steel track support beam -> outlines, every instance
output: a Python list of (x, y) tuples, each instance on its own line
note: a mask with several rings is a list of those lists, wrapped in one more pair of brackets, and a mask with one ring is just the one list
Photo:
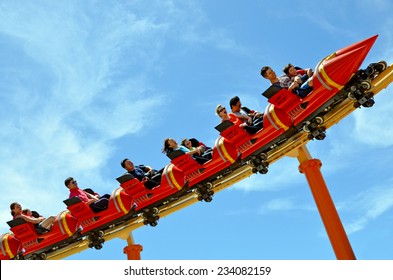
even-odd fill
[(305, 175), (313, 196), (320, 215), (332, 246), (337, 259), (340, 260), (355, 260), (356, 258), (337, 211), (329, 192), (320, 169), (322, 165), (321, 161), (318, 159), (313, 159), (310, 154), (306, 146), (299, 147), (297, 158), (300, 164), (299, 167), (299, 171)]
[(132, 236), (132, 232), (131, 231), (127, 239), (127, 241), (128, 245), (123, 249), (124, 254), (126, 254), (128, 260), (141, 260), (141, 254), (140, 254), (143, 249), (143, 248), (141, 245), (137, 244), (135, 244)]

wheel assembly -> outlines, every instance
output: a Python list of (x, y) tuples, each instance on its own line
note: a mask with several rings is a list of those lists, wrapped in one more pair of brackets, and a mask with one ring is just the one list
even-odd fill
[(149, 225), (153, 227), (157, 226), (159, 218), (160, 218), (157, 214), (159, 213), (159, 209), (156, 207), (152, 207), (154, 208), (146, 208), (144, 209), (142, 214), (143, 222), (144, 225)]
[(211, 202), (213, 198), (211, 197), (214, 195), (214, 191), (212, 189), (213, 185), (209, 182), (202, 184), (198, 184), (197, 189), (196, 187), (195, 191), (198, 195), (197, 197), (198, 201), (200, 201)]
[(101, 230), (97, 231), (95, 231), (88, 234), (87, 239), (89, 242), (88, 247), (90, 248), (94, 248), (98, 250), (102, 248), (104, 246), (102, 245), (105, 241), (105, 239), (103, 237), (105, 233)]
[(310, 121), (306, 121), (303, 126), (303, 132), (304, 130), (307, 134), (308, 132), (307, 138), (310, 140), (314, 139), (314, 138), (318, 140), (323, 140), (326, 136), (326, 132), (325, 134), (326, 129), (322, 124), (324, 123), (324, 119), (322, 116), (318, 116), (316, 117)]
[(268, 162), (264, 161), (268, 159), (268, 155), (265, 153), (259, 153), (261, 154), (252, 156), (249, 162), (250, 167), (251, 165), (252, 171), (253, 173), (257, 173), (257, 172), (261, 174), (265, 174), (268, 172), (268, 168), (267, 167), (269, 166)]

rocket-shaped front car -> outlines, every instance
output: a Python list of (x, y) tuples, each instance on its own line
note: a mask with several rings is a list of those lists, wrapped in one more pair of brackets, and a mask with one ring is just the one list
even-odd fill
[(314, 94), (325, 90), (332, 91), (340, 90), (349, 80), (359, 68), (373, 45), (378, 35), (374, 36), (364, 40), (341, 49), (320, 61), (316, 67), (313, 80)]

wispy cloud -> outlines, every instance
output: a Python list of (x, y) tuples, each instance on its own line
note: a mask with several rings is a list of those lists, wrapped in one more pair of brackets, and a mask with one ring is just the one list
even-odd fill
[[(0, 148), (0, 176), (2, 180), (1, 197), (1, 216), (3, 221), (10, 219), (8, 205), (15, 200), (27, 207), (43, 206), (38, 210), (48, 215), (65, 208), (60, 201), (68, 195), (62, 182), (66, 176), (72, 175), (83, 179), (100, 189), (109, 181), (100, 175), (114, 148), (112, 141), (147, 128), (156, 115), (152, 108), (161, 104), (163, 99), (149, 83), (146, 71), (155, 64), (161, 45), (152, 43), (165, 27), (148, 18), (140, 18), (115, 6), (97, 7), (91, 2), (88, 6), (75, 2), (40, 5), (29, 3), (23, 6), (2, 3), (1, 10), (0, 28), (2, 44), (11, 46), (4, 49), (8, 58), (0, 69), (1, 77), (0, 109), (1, 113)], [(6, 225), (1, 223), (0, 228), (5, 229)], [(146, 117), (145, 111), (153, 112)]]
[(353, 220), (348, 222), (346, 226), (346, 230), (348, 234), (354, 233), (363, 229), (372, 221), (379, 218), (380, 216), (393, 209), (393, 183), (391, 180), (384, 185), (380, 185), (373, 187), (366, 191), (357, 194), (354, 198), (347, 201), (342, 206), (342, 211), (346, 211), (353, 212), (355, 217), (358, 217)]
[(392, 92), (392, 88), (391, 85), (388, 89), (380, 93), (381, 94), (375, 97), (376, 103), (372, 109), (373, 113), (366, 109), (357, 110), (353, 115), (355, 122), (354, 137), (360, 142), (373, 146), (387, 147), (393, 145), (393, 127), (386, 125), (386, 122), (389, 122), (391, 118), (391, 109), (393, 105)]
[[(171, 1), (156, 1), (152, 10), (142, 1), (109, 3), (90, 1), (82, 3), (78, 1), (56, 2), (48, 1), (18, 3), (4, 0), (0, 5), (0, 39), (2, 46), (0, 73), (0, 113), (1, 121), (0, 140), (2, 144), (0, 148), (0, 176), (3, 182), (0, 213), (5, 221), (9, 216), (8, 204), (16, 200), (28, 207), (35, 205), (45, 205), (46, 216), (64, 208), (60, 200), (67, 195), (63, 182), (64, 178), (71, 175), (91, 184), (99, 190), (106, 190), (114, 183), (101, 175), (108, 159), (114, 152), (116, 141), (127, 135), (148, 130), (159, 113), (155, 108), (169, 99), (158, 88), (150, 73), (160, 73), (162, 59), (160, 55), (169, 40), (190, 46), (208, 44), (212, 47), (229, 51), (240, 48), (231, 38), (226, 30), (214, 27), (206, 18), (198, 3), (190, 1), (182, 4), (176, 4)], [(208, 33), (202, 31), (201, 26), (207, 26)], [(0, 229), (6, 226), (0, 223)]]
[(259, 212), (261, 214), (263, 214), (274, 211), (284, 211), (291, 210), (295, 208), (296, 208), (293, 199), (287, 198), (282, 198), (278, 199), (275, 199), (268, 202), (261, 206)]

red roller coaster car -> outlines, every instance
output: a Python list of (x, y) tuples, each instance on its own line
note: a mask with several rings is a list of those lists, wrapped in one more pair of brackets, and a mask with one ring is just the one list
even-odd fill
[(135, 212), (131, 211), (134, 204), (133, 198), (120, 188), (116, 188), (112, 193), (110, 197), (107, 209), (104, 210), (97, 213), (92, 210), (89, 206), (78, 197), (74, 197), (64, 200), (64, 202), (67, 206), (67, 208), (76, 219), (78, 219), (82, 227), (82, 234), (89, 239), (89, 248), (93, 247), (97, 249), (101, 249), (104, 242), (103, 236), (106, 229), (115, 225), (124, 223), (127, 219), (131, 218), (134, 213)]
[[(80, 222), (66, 210), (59, 213), (55, 219), (53, 226), (49, 232), (41, 234), (38, 234), (35, 229), (34, 224), (26, 222), (21, 218), (17, 218), (8, 222), (7, 222), (15, 236), (21, 243), (24, 251), (21, 258), (34, 259), (46, 259), (47, 253), (51, 252), (61, 247), (76, 241), (81, 238), (80, 231)], [(15, 255), (19, 251), (14, 251), (11, 255)], [(7, 241), (10, 241), (10, 236), (8, 236)], [(11, 241), (15, 244), (16, 244), (16, 241)]]
[(161, 184), (151, 190), (147, 189), (140, 181), (131, 174), (127, 173), (117, 178), (118, 181), (125, 192), (132, 196), (133, 200), (136, 204), (135, 212), (142, 212), (144, 220), (144, 224), (149, 224), (152, 226), (156, 226), (159, 218), (158, 211), (156, 207), (166, 201), (170, 200), (172, 196), (176, 194), (178, 195), (182, 192), (187, 192), (187, 188), (183, 188), (189, 183), (185, 182), (184, 172), (182, 171), (173, 164), (168, 164), (163, 170), (161, 178)]
[(173, 151), (167, 155), (171, 158), (171, 163), (178, 167), (178, 168), (184, 172), (185, 179), (189, 184), (189, 188), (195, 189), (198, 194), (198, 199), (208, 202), (212, 200), (213, 191), (211, 189), (210, 181), (220, 175), (227, 172), (227, 169), (238, 162), (240, 154), (236, 146), (225, 138), (220, 136), (217, 139), (211, 152), (211, 159), (206, 162), (201, 164), (189, 154), (186, 154), (180, 150)]
[(23, 249), (21, 241), (14, 236), (13, 234), (7, 233), (6, 234), (0, 235), (1, 244), (0, 245), (0, 260), (4, 260), (17, 259), (23, 254)]

